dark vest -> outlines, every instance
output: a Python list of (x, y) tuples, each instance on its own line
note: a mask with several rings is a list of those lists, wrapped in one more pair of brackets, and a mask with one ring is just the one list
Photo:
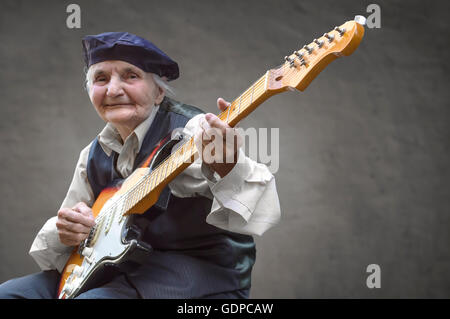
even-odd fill
[[(180, 198), (171, 194), (169, 187), (166, 187), (155, 205), (144, 214), (135, 216), (135, 223), (143, 227), (144, 231), (142, 239), (151, 246), (154, 250), (143, 263), (126, 274), (145, 298), (195, 298), (228, 291), (250, 288), (251, 272), (255, 259), (255, 245), (251, 236), (230, 232), (205, 223), (206, 216), (210, 213), (212, 201), (204, 197)], [(166, 97), (163, 101), (145, 137), (133, 167), (138, 168), (147, 158), (162, 139), (168, 137), (175, 128), (183, 128), (190, 118), (202, 112), (198, 108), (180, 103)], [(114, 152), (108, 157), (96, 139), (92, 143), (87, 164), (87, 175), (96, 199), (103, 188), (122, 182), (123, 177), (114, 169), (118, 154)]]

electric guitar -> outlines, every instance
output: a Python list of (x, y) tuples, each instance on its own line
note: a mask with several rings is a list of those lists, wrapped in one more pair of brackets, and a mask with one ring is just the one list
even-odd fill
[[(156, 203), (162, 191), (172, 180), (193, 162), (198, 156), (193, 137), (187, 139), (170, 155), (161, 161), (153, 160), (149, 167), (138, 168), (124, 182), (120, 187), (104, 189), (97, 198), (92, 208), (96, 223), (88, 237), (79, 247), (75, 248), (64, 268), (59, 285), (58, 294), (59, 299), (73, 298), (92, 287), (108, 266), (120, 266), (124, 261), (133, 260), (138, 261), (152, 252), (149, 245), (139, 240), (132, 218), (134, 214), (142, 214)], [(285, 57), (283, 63), (280, 67), (269, 70), (227, 107), (218, 117), (233, 127), (271, 96), (289, 90), (305, 90), (311, 82), (327, 65), (338, 57), (351, 55), (356, 49), (364, 36), (365, 17), (356, 16), (354, 21), (348, 21)], [(154, 157), (157, 160), (160, 149)]]

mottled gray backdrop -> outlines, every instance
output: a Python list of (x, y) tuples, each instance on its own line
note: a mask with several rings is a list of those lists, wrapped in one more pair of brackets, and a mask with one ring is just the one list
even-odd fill
[[(254, 268), (252, 298), (417, 298), (450, 297), (450, 202), (449, 145), (450, 131), (448, 42), (449, 36), (448, 1), (215, 1), (47, 1), (2, 0), (0, 4), (0, 164), (0, 259), (0, 281), (39, 270), (27, 253), (34, 237), (45, 221), (56, 213), (69, 185), (80, 150), (90, 142), (103, 125), (93, 109), (83, 88), (83, 69), (80, 40), (83, 35), (111, 31), (128, 31), (151, 39), (181, 65), (181, 78), (173, 82), (178, 99), (216, 113), (216, 100), (219, 95), (231, 101), (268, 69), (280, 65), (283, 57), (357, 14), (366, 14), (367, 5), (374, 2), (381, 6), (381, 29), (367, 29), (363, 42), (352, 56), (336, 60), (303, 92), (288, 92), (271, 98), (242, 123), (243, 127), (280, 128), (280, 168), (275, 175), (282, 209), (282, 221), (257, 240), (257, 262)], [(81, 5), (81, 29), (68, 29), (66, 7), (73, 2)], [(377, 263), (381, 268), (381, 289), (368, 289), (366, 266)]]

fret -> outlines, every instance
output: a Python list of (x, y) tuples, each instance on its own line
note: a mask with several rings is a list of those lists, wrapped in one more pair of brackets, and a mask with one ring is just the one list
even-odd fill
[(134, 206), (135, 204), (135, 196), (136, 196), (135, 192), (131, 191), (130, 201), (131, 203), (130, 208)]
[(151, 189), (150, 185), (151, 181), (150, 179), (150, 175), (146, 175), (145, 178), (145, 193), (147, 194), (149, 193)]
[(153, 179), (154, 179), (153, 183), (153, 187), (156, 188), (158, 184), (158, 170), (156, 167), (153, 172)]
[(124, 193), (126, 194), (125, 197), (125, 203), (124, 208), (125, 206), (125, 211), (128, 211), (130, 207), (130, 202), (129, 198), (128, 193)]
[(240, 114), (240, 109), (242, 100), (242, 96), (241, 94), (239, 101), (238, 110), (238, 114)]
[(171, 169), (171, 174), (176, 170), (178, 166), (177, 164), (178, 158), (177, 152), (176, 150), (173, 154), (172, 152), (171, 159), (172, 164)]
[(132, 198), (132, 193), (129, 193), (128, 191), (128, 206), (127, 210), (131, 209), (132, 205), (133, 206), (132, 200), (131, 196)]
[(150, 191), (154, 189), (155, 187), (155, 177), (152, 173), (149, 177)]
[(183, 146), (183, 154), (182, 158), (183, 160), (182, 165), (188, 161), (188, 158), (190, 154), (189, 141), (189, 140), (185, 142)]
[(141, 179), (141, 184), (142, 184), (141, 186), (142, 190), (141, 199), (145, 197), (146, 193), (147, 184), (146, 183), (146, 176), (143, 176)]
[(184, 161), (184, 144), (180, 146), (179, 150), (177, 166), (178, 167), (182, 166)]
[(158, 176), (158, 185), (162, 184), (161, 183), (164, 179), (164, 169), (163, 162), (158, 165), (159, 166), (158, 171), (159, 171)]
[(267, 71), (265, 75), (265, 80), (264, 89), (266, 92), (267, 88), (268, 82), (268, 77), (269, 71)]
[(167, 162), (166, 160), (162, 162), (163, 168), (163, 179), (164, 181), (167, 177)]
[[(258, 82), (258, 86), (256, 90), (258, 98), (260, 94), (261, 96), (262, 94), (265, 90), (263, 85), (262, 85), (264, 77), (262, 77)], [(259, 92), (262, 91), (262, 93)]]
[(191, 156), (194, 156), (194, 161), (195, 159), (195, 155), (197, 151), (196, 146), (194, 140), (194, 138), (190, 138), (192, 139), (192, 145), (193, 143), (192, 148), (192, 152)]
[(231, 107), (231, 103), (229, 107), (228, 105), (227, 117), (225, 122), (228, 124), (229, 122), (228, 121)]
[(152, 188), (156, 188), (158, 184), (158, 180), (157, 175), (158, 175), (158, 171), (156, 169), (153, 171), (153, 175)]
[(190, 141), (188, 141), (184, 143), (182, 147), (182, 161), (181, 165), (185, 164), (188, 160), (187, 155), (188, 157), (190, 153), (189, 151), (188, 142)]
[(191, 139), (190, 139), (185, 142), (185, 147), (184, 154), (183, 159), (184, 157), (184, 163), (186, 163), (190, 162), (190, 158), (192, 150), (191, 143)]
[(242, 103), (242, 107), (245, 109), (250, 105), (249, 100), (249, 96), (247, 90), (244, 94), (244, 95), (241, 101)]
[(154, 169), (152, 172), (152, 189), (156, 188), (157, 184), (158, 184), (157, 179), (157, 169)]
[(166, 160), (168, 162), (167, 167), (167, 172), (168, 172), (166, 177), (171, 175), (173, 166), (172, 154), (171, 156), (170, 154)]
[(255, 87), (253, 84), (252, 89), (251, 96), (250, 105), (253, 101), (253, 98)]
[(159, 180), (158, 184), (160, 184), (164, 181), (165, 175), (165, 170), (164, 161), (159, 164), (160, 175), (159, 173)]
[(153, 190), (154, 188), (154, 176), (155, 175), (151, 174), (148, 176), (149, 184), (149, 192)]
[(160, 183), (161, 170), (161, 166), (159, 164), (158, 167), (156, 169), (156, 185), (157, 187)]
[(141, 197), (141, 180), (139, 180), (136, 185), (137, 185), (135, 189), (136, 195), (136, 202), (140, 202), (139, 201)]
[(176, 158), (175, 153), (172, 153), (170, 156), (170, 171), (169, 175), (170, 175), (174, 172), (176, 168), (175, 163)]
[(142, 187), (141, 199), (142, 199), (146, 196), (147, 192), (146, 190), (147, 188), (146, 178), (144, 175), (142, 178), (142, 182), (141, 189)]
[(154, 189), (155, 183), (155, 176), (154, 171), (152, 171), (149, 178), (150, 178), (150, 189)]
[(142, 185), (140, 180), (137, 188), (136, 191), (137, 194), (136, 203), (140, 201), (142, 198), (142, 193), (145, 191), (142, 189)]
[(183, 165), (186, 161), (186, 148), (187, 144), (185, 143), (184, 143), (181, 148), (180, 146), (181, 154), (181, 163), (179, 164)]
[(171, 156), (171, 160), (172, 164), (171, 169), (171, 175), (177, 168), (176, 161), (177, 159), (176, 152), (174, 152)]
[(128, 199), (129, 205), (128, 209), (131, 209), (133, 205), (133, 193), (129, 191), (128, 192)]
[(194, 138), (191, 138), (189, 141), (190, 154), (189, 155), (189, 162), (191, 163), (193, 162), (192, 158), (195, 153), (195, 147)]
[(137, 202), (141, 201), (139, 200), (142, 199), (142, 185), (140, 180), (137, 185), (138, 185), (136, 189), (137, 196), (136, 201)]
[(178, 148), (174, 154), (174, 159), (175, 157), (174, 161), (175, 165), (175, 169), (176, 169), (180, 166), (179, 162), (180, 164), (180, 156), (179, 151), (180, 153), (179, 149), (181, 148)]
[(139, 188), (140, 187), (139, 197), (138, 202), (142, 200), (145, 196), (146, 195), (145, 188), (146, 187), (145, 182), (145, 178), (141, 178), (140, 184)]
[(134, 205), (138, 202), (139, 196), (139, 192), (138, 194), (139, 187), (137, 186), (132, 189), (133, 195), (133, 205)]
[(196, 150), (194, 138), (191, 138), (190, 143), (189, 141), (190, 145), (190, 151), (191, 149), (190, 156), (190, 163), (194, 163), (193, 162), (195, 159), (195, 152)]

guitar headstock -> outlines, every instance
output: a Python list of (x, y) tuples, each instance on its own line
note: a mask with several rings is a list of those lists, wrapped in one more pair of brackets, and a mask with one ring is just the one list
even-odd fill
[(337, 27), (320, 37), (314, 40), (310, 43), (295, 51), (290, 55), (285, 57), (285, 61), (282, 66), (276, 69), (269, 70), (267, 89), (275, 93), (294, 88), (303, 91), (309, 84), (330, 62), (339, 57), (350, 55), (355, 51), (363, 37), (364, 31), (365, 18), (361, 16), (356, 16), (355, 21), (351, 20)]

